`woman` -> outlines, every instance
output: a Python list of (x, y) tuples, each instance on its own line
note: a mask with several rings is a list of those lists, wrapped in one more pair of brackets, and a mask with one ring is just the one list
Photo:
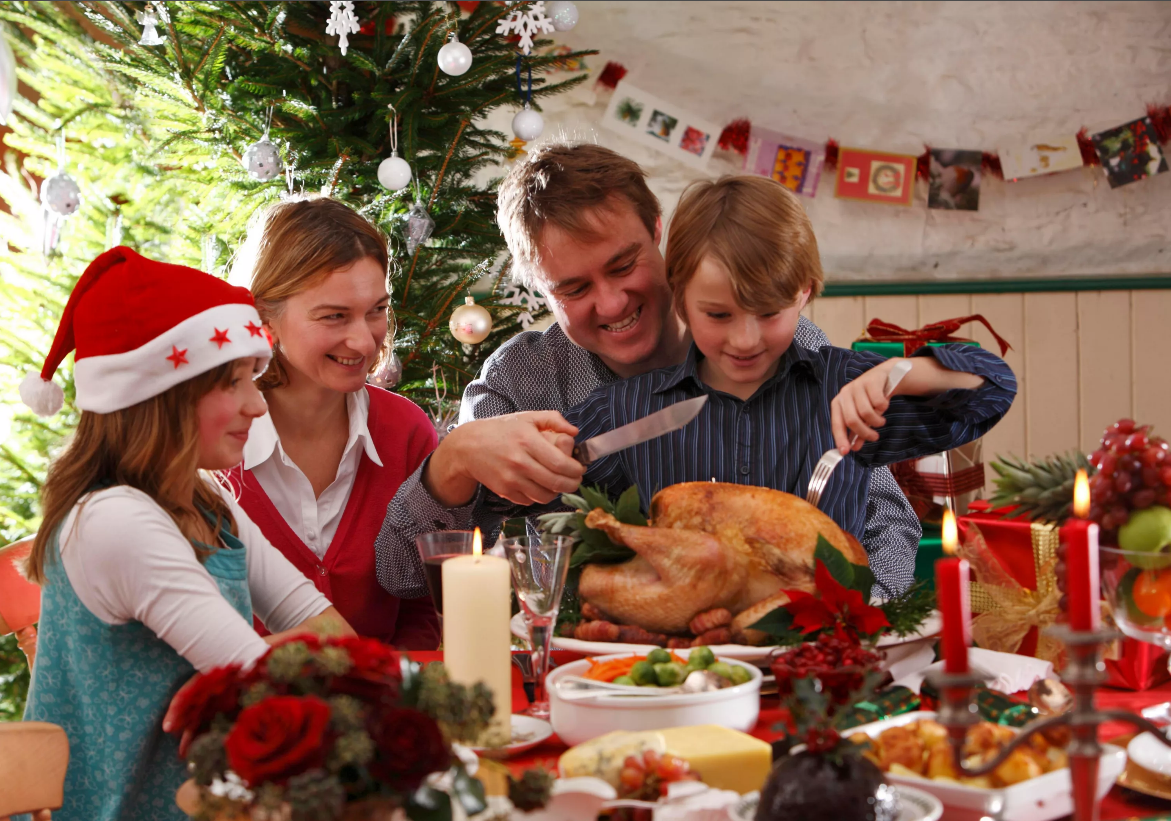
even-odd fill
[(26, 568), (31, 579), (43, 585), (39, 647), (25, 718), (63, 725), (71, 745), (62, 807), (53, 818), (81, 821), (184, 819), (173, 800), (187, 774), (174, 736), (164, 734), (160, 724), (173, 694), (194, 674), (232, 663), (250, 664), (264, 654), (268, 645), (251, 627), (254, 613), (278, 630), (325, 628), (353, 634), (337, 612), (265, 538), (211, 473), (239, 464), (252, 422), (266, 411), (253, 379), (266, 366), (270, 352), (249, 293), (196, 270), (151, 261), (121, 246), (102, 254), (88, 267), (73, 290), (40, 378), (29, 377), (20, 392), (32, 406), (56, 393), (55, 407), (36, 407), (42, 414), (60, 408), (60, 392), (49, 380), (64, 357), (76, 346), (74, 377), (80, 420), (72, 439), (51, 465), (41, 492), (43, 519)]
[(248, 283), (273, 344), (273, 358), (258, 382), (270, 411), (257, 421), (245, 451), (243, 466), (231, 474), (242, 505), (266, 535), (334, 604), (359, 633), (408, 649), (434, 650), (439, 644), (438, 618), (429, 599), (400, 600), (386, 593), (377, 582), (373, 543), (394, 492), (438, 444), (430, 417), (407, 399), (364, 383), (390, 356), (387, 238), (371, 223), (342, 203), (326, 198), (300, 198), (280, 202), (259, 215), (232, 270), (232, 282)]

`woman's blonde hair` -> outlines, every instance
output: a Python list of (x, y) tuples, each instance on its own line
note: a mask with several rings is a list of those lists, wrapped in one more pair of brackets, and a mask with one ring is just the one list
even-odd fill
[[(369, 257), (386, 273), (387, 290), (390, 294), (388, 241), (386, 235), (376, 226), (345, 204), (327, 197), (304, 196), (283, 200), (257, 213), (250, 225), (247, 238), (236, 258), (229, 278), (231, 282), (249, 287), (261, 317), (267, 324), (280, 315), (285, 300), (316, 285), (332, 272)], [(264, 392), (287, 384), (287, 376), (280, 361), (279, 342), (267, 369), (255, 383)], [(377, 371), (390, 358), (394, 333), (393, 311), (388, 310), (390, 328), (369, 372)]]
[[(124, 485), (146, 493), (169, 514), (184, 537), (209, 544), (225, 523), (235, 533), (235, 523), (225, 500), (211, 484), (215, 477), (200, 473), (198, 466), (200, 452), (197, 404), (203, 396), (230, 383), (237, 362), (227, 362), (177, 385), (156, 396), (125, 409), (109, 413), (82, 412), (78, 426), (62, 452), (52, 462), (40, 491), (43, 518), (26, 565), (27, 576), (36, 583), (45, 584), (45, 563), (50, 560), (49, 545), (70, 511), (87, 492), (103, 486)], [(201, 510), (216, 518), (214, 526)], [(207, 555), (193, 545), (197, 557)]]
[(813, 298), (821, 292), (824, 278), (816, 240), (810, 220), (796, 195), (777, 182), (757, 175), (724, 176), (715, 181), (699, 181), (686, 188), (670, 221), (665, 260), (676, 312), (683, 318), (684, 290), (704, 258), (709, 256), (728, 272), (737, 303), (747, 311), (766, 312), (793, 305), (802, 291), (809, 287)]

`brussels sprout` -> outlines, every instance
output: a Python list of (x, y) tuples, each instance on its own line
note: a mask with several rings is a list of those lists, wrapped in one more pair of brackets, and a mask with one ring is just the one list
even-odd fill
[(647, 661), (639, 661), (633, 665), (629, 675), (632, 680), (636, 685), (643, 686), (655, 686), (658, 684), (654, 665)]
[(731, 679), (734, 684), (738, 685), (746, 683), (752, 679), (752, 675), (748, 669), (739, 665), (731, 665)]
[(733, 680), (733, 676), (732, 667), (725, 662), (715, 662), (707, 668), (709, 672), (715, 673), (726, 679)]
[(612, 683), (615, 684), (629, 686), (636, 686), (634, 679), (628, 675), (623, 675), (615, 678)]
[(686, 677), (687, 673), (684, 666), (677, 662), (668, 662), (654, 665), (654, 670), (659, 686), (666, 687), (674, 686), (682, 684)]
[(688, 660), (688, 665), (694, 669), (706, 669), (716, 661), (714, 653), (709, 646), (700, 646), (692, 648)]
[(652, 664), (659, 664), (668, 663), (673, 660), (671, 655), (667, 650), (660, 648), (655, 648), (647, 654), (646, 660)]

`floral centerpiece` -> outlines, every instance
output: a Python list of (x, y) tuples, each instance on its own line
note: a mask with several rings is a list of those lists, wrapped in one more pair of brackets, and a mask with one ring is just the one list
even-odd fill
[[(475, 741), (487, 726), (493, 711), (492, 695), (482, 683), (469, 687), (450, 682), (441, 663), (421, 667), (376, 640), (356, 637), (324, 638), (307, 635), (273, 646), (253, 667), (225, 666), (196, 677), (175, 696), (163, 725), (180, 737), (180, 753), (186, 758), (192, 779), (186, 791), (197, 795), (197, 817), (325, 821), (388, 818), (399, 810), (416, 821), (446, 821), (451, 818), (453, 797), (469, 816), (487, 808), (482, 784), (470, 776), (452, 744)], [(527, 792), (544, 792), (529, 804), (540, 805), (548, 795), (549, 779), (529, 777)]]

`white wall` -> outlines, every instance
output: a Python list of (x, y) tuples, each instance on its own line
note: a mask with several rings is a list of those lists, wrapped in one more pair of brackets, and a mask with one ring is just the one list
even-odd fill
[[(554, 34), (556, 42), (602, 52), (588, 61), (595, 75), (609, 59), (623, 63), (633, 84), (722, 125), (737, 117), (808, 139), (836, 138), (841, 144), (919, 154), (924, 146), (993, 150), (1001, 139), (1042, 131), (1074, 132), (1084, 124), (1092, 133), (1145, 115), (1146, 102), (1171, 103), (1171, 2), (607, 2), (579, 1), (580, 21), (574, 31)], [(828, 276), (835, 280), (1007, 277), (1171, 272), (1171, 173), (1111, 191), (1099, 169), (1083, 169), (1009, 184), (985, 177), (978, 212), (928, 211), (922, 182), (912, 209), (839, 200), (833, 196), (833, 179), (824, 174), (816, 199), (805, 201), (814, 223)], [(590, 85), (546, 103), (546, 135), (597, 140), (643, 163), (668, 213), (686, 184), (699, 175), (678, 163), (597, 126), (608, 97), (592, 93)], [(714, 174), (739, 169), (739, 156), (718, 152), (709, 169)], [(508, 134), (512, 111), (494, 113), (491, 122)]]

